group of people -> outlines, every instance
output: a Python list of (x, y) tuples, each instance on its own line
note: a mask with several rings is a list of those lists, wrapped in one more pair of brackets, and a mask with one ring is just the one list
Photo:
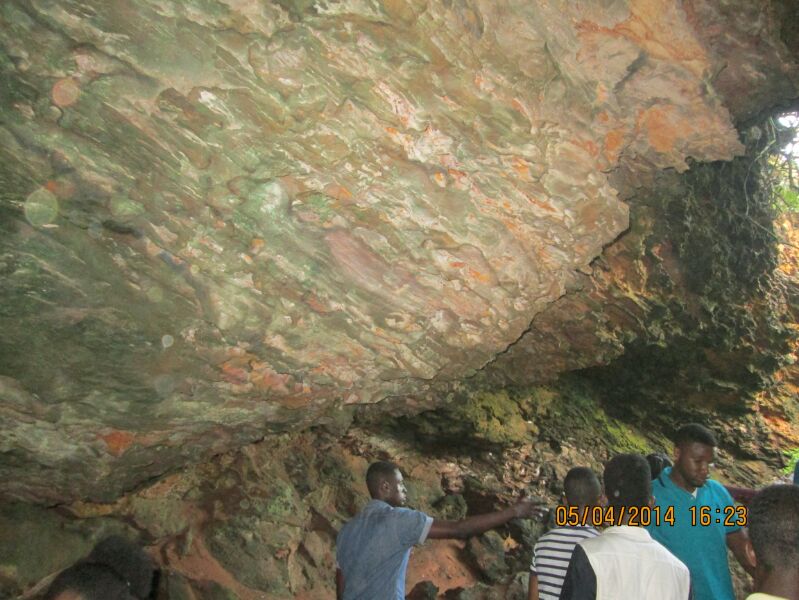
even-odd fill
[[(745, 507), (736, 504), (729, 490), (708, 476), (717, 445), (713, 433), (702, 425), (691, 424), (681, 427), (675, 438), (674, 460), (631, 454), (616, 455), (605, 466), (601, 482), (589, 467), (573, 467), (564, 478), (562, 501), (555, 512), (556, 526), (542, 536), (535, 545), (529, 580), (529, 600), (734, 600), (734, 593), (727, 556), (727, 548), (753, 578), (755, 591), (747, 600), (799, 600), (799, 485), (772, 485), (753, 495), (731, 487), (749, 502)], [(372, 500), (338, 532), (336, 586), (338, 600), (403, 600), (410, 549), (428, 539), (467, 538), (502, 525), (515, 518), (541, 517), (548, 508), (526, 497), (503, 510), (454, 521), (435, 519), (420, 511), (405, 508), (406, 487), (398, 465), (382, 461), (371, 464), (365, 478)], [(50, 585), (44, 600), (144, 600), (153, 596), (159, 575), (151, 559), (138, 546), (117, 535), (101, 541), (85, 559), (60, 573)]]
[[(799, 600), (799, 485), (772, 485), (753, 495), (747, 506), (738, 506), (727, 488), (709, 477), (717, 444), (714, 434), (701, 424), (688, 424), (677, 430), (673, 463), (654, 474), (645, 456), (625, 453), (614, 457), (605, 466), (602, 485), (593, 470), (582, 466), (571, 469), (565, 478), (562, 502), (556, 513), (556, 527), (542, 535), (535, 546), (529, 581), (529, 600), (735, 600), (726, 549), (753, 578), (755, 591), (747, 600)], [(422, 512), (404, 507), (407, 491), (398, 465), (381, 461), (370, 465), (365, 479), (372, 500), (338, 533), (336, 583), (338, 600), (400, 600), (404, 597), (406, 569), (412, 547), (429, 539), (471, 537), (519, 517), (534, 517), (544, 509), (526, 497), (507, 509), (454, 521), (437, 520)]]

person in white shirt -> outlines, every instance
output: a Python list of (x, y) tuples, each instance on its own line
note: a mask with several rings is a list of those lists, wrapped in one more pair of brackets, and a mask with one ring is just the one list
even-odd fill
[(641, 524), (641, 514), (647, 514), (653, 503), (650, 468), (645, 458), (638, 454), (622, 454), (611, 459), (604, 470), (605, 493), (608, 503), (607, 512), (614, 524), (603, 531), (599, 536), (580, 542), (575, 549), (570, 562), (560, 597), (561, 600), (615, 600), (624, 599), (647, 600), (690, 600), (692, 593), (688, 568), (664, 547), (653, 539)]

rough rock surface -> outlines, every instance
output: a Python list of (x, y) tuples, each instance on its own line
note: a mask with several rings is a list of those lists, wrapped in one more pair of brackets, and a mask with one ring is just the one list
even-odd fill
[[(0, 467), (6, 495), (49, 503), (88, 497), (106, 501), (172, 469), (279, 431), (346, 419), (342, 406), (406, 396), (429, 408), (442, 386), (476, 372), (519, 339), (536, 319), (597, 275), (589, 264), (628, 227), (628, 210), (618, 191), (648, 180), (660, 169), (686, 170), (688, 160), (726, 160), (743, 151), (730, 111), (741, 118), (797, 95), (797, 65), (784, 41), (796, 38), (778, 20), (789, 10), (780, 3), (653, 0), (610, 0), (597, 3), (457, 0), (216, 2), (8, 0), (0, 5), (0, 67), (4, 81), (0, 98), (0, 328)], [(548, 375), (574, 367), (556, 351), (547, 360)], [(579, 366), (602, 364), (615, 354), (585, 352)]]
[[(772, 384), (775, 370), (792, 357), (793, 323), (797, 322), (797, 278), (777, 268), (780, 258), (777, 244), (793, 226), (773, 225), (774, 211), (756, 184), (761, 168), (752, 162), (759, 149), (752, 146), (744, 156), (727, 163), (696, 165), (682, 177), (671, 173), (658, 176), (654, 186), (631, 200), (635, 225), (593, 264), (591, 274), (583, 278), (581, 288), (559, 299), (547, 311), (535, 319), (529, 331), (484, 371), (496, 380), (520, 384), (553, 378), (559, 373), (594, 367), (592, 374), (608, 384), (608, 394), (628, 406), (639, 396), (652, 392), (661, 403), (671, 399), (699, 406), (744, 410), (754, 393)], [(747, 134), (752, 144), (763, 140), (763, 132), (755, 126)]]

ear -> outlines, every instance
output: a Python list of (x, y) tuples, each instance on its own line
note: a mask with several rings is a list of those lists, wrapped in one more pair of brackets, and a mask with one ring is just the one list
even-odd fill
[(569, 506), (569, 503), (567, 498), (565, 492), (563, 492), (560, 497), (560, 499), (561, 505), (565, 506)]
[(745, 540), (744, 547), (744, 553), (752, 566), (757, 567), (757, 562), (753, 546), (750, 538), (747, 536)]
[(655, 505), (655, 499), (654, 495), (650, 495), (649, 498), (647, 505), (651, 508), (652, 507)]
[(607, 497), (604, 492), (599, 496), (598, 503), (598, 505), (602, 507), (606, 507), (608, 503), (608, 501)]
[(679, 461), (681, 453), (681, 449), (679, 446), (675, 446), (674, 451), (674, 462), (675, 464)]

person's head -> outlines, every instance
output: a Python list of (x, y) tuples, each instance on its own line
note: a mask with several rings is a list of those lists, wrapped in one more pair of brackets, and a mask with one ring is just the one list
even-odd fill
[(606, 465), (603, 478), (608, 505), (617, 508), (621, 507), (650, 506), (652, 499), (652, 489), (650, 468), (645, 458), (639, 454), (621, 454), (612, 458)]
[(118, 574), (108, 566), (94, 563), (81, 562), (61, 572), (53, 581), (44, 596), (44, 600), (135, 600), (126, 581)]
[(564, 487), (563, 494), (566, 504), (581, 507), (598, 505), (602, 492), (601, 485), (596, 475), (590, 468), (584, 467), (573, 467), (567, 474), (564, 480)]
[(749, 540), (747, 546), (747, 552), (756, 566), (756, 584), (762, 581), (772, 573), (781, 574), (793, 572), (794, 576), (799, 578), (799, 487), (792, 485), (773, 485), (765, 488), (756, 494), (748, 506), (748, 526)]
[(704, 485), (709, 477), (709, 471), (715, 457), (716, 439), (712, 431), (702, 425), (695, 423), (691, 423), (681, 427), (677, 432), (674, 438), (675, 449), (674, 454), (674, 465), (672, 471), (672, 478), (677, 485), (691, 492), (695, 489)]
[(653, 480), (657, 478), (664, 468), (674, 466), (671, 460), (665, 453), (650, 453), (645, 457), (650, 467), (651, 475)]
[(406, 501), (406, 490), (402, 475), (398, 466), (392, 462), (382, 461), (378, 461), (370, 465), (367, 471), (366, 478), (367, 487), (372, 498), (381, 500), (395, 507), (404, 506)]
[(115, 571), (124, 581), (128, 582), (131, 593), (135, 598), (144, 599), (151, 595), (155, 570), (152, 560), (138, 545), (119, 535), (114, 535), (106, 538), (97, 543), (87, 558), (87, 562), (105, 565)]

